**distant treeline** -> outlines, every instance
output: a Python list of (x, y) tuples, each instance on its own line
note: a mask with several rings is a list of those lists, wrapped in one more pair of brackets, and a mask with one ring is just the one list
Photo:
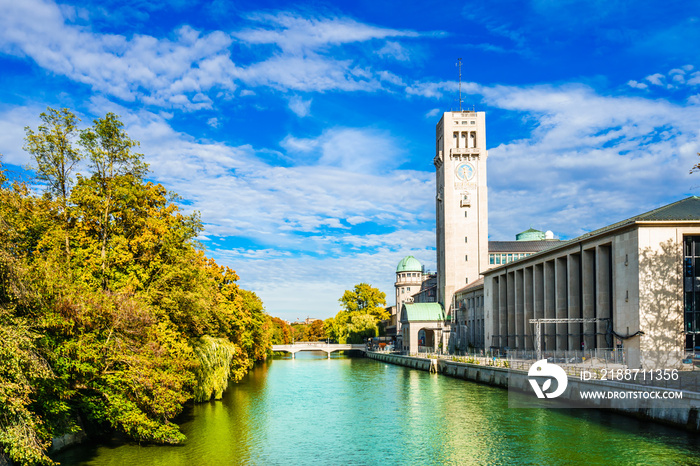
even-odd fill
[(239, 380), (251, 366), (269, 353), (272, 325), (255, 293), (238, 288), (236, 273), (206, 257), (196, 238), (203, 229), (198, 214), (185, 215), (178, 210), (176, 196), (159, 185), (144, 181), (149, 169), (137, 151), (138, 143), (128, 138), (118, 117), (110, 113), (79, 131), (77, 118), (68, 110), (47, 110), (38, 129), (26, 128), (25, 148), (33, 157), (38, 195), (25, 184), (9, 182), (0, 163), (0, 453), (21, 464), (49, 464), (46, 454), (51, 438), (83, 428), (92, 432), (118, 432), (136, 441), (177, 444), (185, 438), (173, 420), (188, 400), (203, 401), (220, 397), (229, 380)]
[(339, 300), (342, 309), (336, 315), (323, 321), (317, 320), (309, 324), (295, 323), (291, 325), (276, 317), (272, 317), (272, 344), (289, 344), (295, 341), (314, 341), (329, 340), (339, 343), (360, 343), (365, 342), (367, 338), (375, 337), (384, 334), (384, 325), (390, 317), (389, 313), (386, 309), (386, 294), (366, 283), (356, 284), (353, 290), (347, 290)]

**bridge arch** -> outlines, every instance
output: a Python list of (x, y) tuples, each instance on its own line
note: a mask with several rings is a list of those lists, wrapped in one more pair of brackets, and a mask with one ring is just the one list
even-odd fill
[(330, 360), (331, 354), (338, 351), (348, 351), (352, 350), (366, 352), (366, 344), (330, 344), (323, 342), (297, 342), (293, 344), (281, 345), (273, 345), (271, 350), (279, 352), (287, 352), (291, 353), (294, 359), (296, 352), (307, 351), (319, 351), (326, 352)]

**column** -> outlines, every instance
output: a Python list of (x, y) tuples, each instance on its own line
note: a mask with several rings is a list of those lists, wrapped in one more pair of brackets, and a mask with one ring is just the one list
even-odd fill
[(524, 281), (522, 269), (515, 271), (515, 323), (516, 335), (515, 348), (522, 350), (525, 349), (525, 344), (524, 340), (525, 334), (524, 291), (523, 283)]
[[(596, 278), (597, 282), (596, 289), (596, 302), (597, 318), (611, 318), (612, 275), (611, 250), (610, 244), (597, 247), (598, 260), (596, 262)], [(612, 348), (612, 343), (607, 341), (607, 335), (608, 321), (599, 321), (597, 324), (597, 348)]]
[[(534, 319), (540, 319), (544, 318), (544, 264), (536, 264), (534, 268), (533, 283), (534, 307)], [(536, 328), (533, 328), (533, 335), (536, 335)], [(534, 342), (533, 347), (536, 351), (543, 348), (534, 348)], [(540, 343), (544, 345), (543, 339)]]
[(512, 349), (516, 347), (515, 337), (516, 333), (515, 316), (515, 286), (514, 273), (510, 271), (507, 275), (507, 310), (508, 332), (507, 346)]
[[(596, 264), (596, 258), (595, 249), (583, 250), (582, 265), (582, 296), (583, 300), (582, 318), (594, 318), (596, 310), (595, 308), (596, 284), (595, 276)], [(583, 323), (585, 350), (590, 350), (595, 349), (595, 324), (591, 323)]]
[[(561, 319), (567, 318), (568, 291), (567, 282), (567, 258), (564, 256), (555, 260), (555, 286), (556, 318)], [(568, 325), (565, 323), (556, 324), (556, 350), (568, 350)]]
[[(581, 256), (578, 254), (573, 254), (568, 257), (568, 261), (567, 265), (568, 269), (567, 275), (568, 283), (568, 300), (567, 304), (568, 312), (568, 318), (581, 318), (581, 311), (580, 278)], [(582, 327), (580, 323), (568, 323), (568, 330), (569, 335), (568, 344), (568, 349), (577, 351), (581, 349), (581, 339), (580, 335)]]
[(529, 320), (534, 318), (534, 304), (533, 297), (534, 299), (533, 278), (533, 267), (529, 267), (524, 270), (523, 285), (524, 307), (524, 350), (530, 350), (534, 349), (533, 330), (533, 326)]
[(491, 310), (491, 339), (484, 344), (489, 346), (488, 347), (500, 345), (500, 334), (499, 305), (499, 290), (500, 282), (499, 277), (493, 277), (491, 283), (492, 283), (491, 296), (492, 303)]
[(507, 300), (506, 294), (507, 290), (507, 279), (505, 273), (499, 277), (499, 332), (500, 338), (498, 347), (503, 348), (507, 346), (508, 326), (507, 310), (506, 306)]
[[(555, 270), (554, 261), (548, 261), (544, 263), (544, 318), (548, 319), (552, 319), (556, 317), (555, 306)], [(545, 350), (555, 350), (555, 344), (556, 324), (546, 324), (543, 326), (544, 332)]]

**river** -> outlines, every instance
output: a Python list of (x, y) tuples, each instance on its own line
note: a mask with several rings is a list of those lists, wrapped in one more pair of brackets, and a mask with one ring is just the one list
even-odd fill
[(365, 359), (300, 353), (296, 359), (276, 359), (257, 366), (239, 383), (231, 385), (222, 401), (195, 405), (188, 408), (179, 421), (188, 439), (182, 446), (143, 446), (119, 443), (82, 446), (63, 452), (56, 459), (67, 465), (154, 465), (159, 466), (239, 464), (263, 465), (498, 464), (700, 464), (700, 435), (596, 410), (509, 409), (505, 390)]

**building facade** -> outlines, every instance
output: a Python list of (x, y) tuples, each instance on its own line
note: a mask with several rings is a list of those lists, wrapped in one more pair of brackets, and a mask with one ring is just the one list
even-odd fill
[[(397, 311), (403, 350), (412, 351), (426, 341), (426, 330), (430, 330), (430, 346), (458, 353), (475, 350), (491, 351), (540, 351), (625, 350), (629, 367), (677, 367), (686, 351), (700, 353), (700, 198), (691, 197), (566, 241), (556, 240), (551, 232), (543, 232), (531, 228), (518, 234), (515, 241), (488, 241), (488, 219), (485, 129), (484, 112), (446, 112), (436, 126), (436, 234), (437, 276), (420, 275), (420, 287), (416, 289), (418, 276), (397, 276)], [(399, 291), (399, 285), (413, 293), (410, 297)], [(431, 289), (437, 303), (427, 303)], [(431, 304), (425, 308), (412, 307), (420, 303)], [(438, 324), (434, 319), (441, 315), (445, 318)]]
[[(700, 250), (700, 199), (691, 197), (584, 235), (510, 264), (485, 271), (484, 292), (486, 303), (485, 339), (492, 349), (507, 350), (599, 350), (626, 349), (630, 367), (652, 367), (657, 363), (667, 368), (677, 366), (685, 350), (692, 351), (698, 334), (700, 318), (696, 318), (696, 283), (700, 284), (700, 273), (695, 266), (695, 249)], [(537, 323), (538, 319), (557, 319), (561, 322)], [(538, 326), (540, 335), (539, 348), (537, 336)]]

